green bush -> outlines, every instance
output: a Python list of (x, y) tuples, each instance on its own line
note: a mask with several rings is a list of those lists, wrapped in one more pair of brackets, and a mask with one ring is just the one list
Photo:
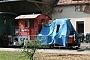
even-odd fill
[(23, 53), (27, 54), (26, 55), (26, 57), (27, 55), (30, 60), (35, 60), (34, 57), (35, 51), (41, 46), (41, 42), (38, 40), (31, 40), (27, 42), (23, 47)]

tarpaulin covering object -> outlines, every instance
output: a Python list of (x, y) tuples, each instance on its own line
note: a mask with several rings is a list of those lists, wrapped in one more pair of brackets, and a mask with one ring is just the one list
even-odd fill
[[(77, 32), (75, 30), (73, 26), (70, 21), (70, 19), (66, 18), (61, 18), (63, 19), (58, 19), (54, 20), (51, 24), (47, 24), (43, 25), (42, 29), (40, 33), (37, 37), (37, 39), (39, 39), (42, 43), (43, 44), (49, 45), (50, 44), (56, 44), (64, 46), (66, 46), (67, 41), (70, 34), (70, 31), (73, 31), (76, 36), (79, 36)], [(80, 41), (79, 44), (80, 46)]]

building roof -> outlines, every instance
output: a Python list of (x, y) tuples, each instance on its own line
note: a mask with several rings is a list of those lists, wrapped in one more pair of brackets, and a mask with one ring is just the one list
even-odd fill
[(0, 11), (3, 12), (1, 11), (6, 12), (11, 12), (15, 13), (19, 15), (24, 14), (30, 14), (34, 13), (39, 14), (46, 13), (44, 14), (48, 13), (46, 14), (51, 14), (51, 11), (53, 11), (48, 9), (51, 9), (51, 2), (52, 1), (53, 0), (46, 0), (50, 2), (46, 2), (44, 1), (41, 2), (37, 0), (38, 1), (30, 0), (3, 0), (5, 1), (0, 1)]
[(42, 14), (31, 14), (29, 15), (21, 15), (16, 17), (15, 19), (26, 19), (35, 18), (40, 15)]
[(8, 14), (13, 15), (17, 15), (17, 14), (10, 12), (0, 12), (0, 14)]
[[(18, 15), (25, 14), (38, 13), (36, 14), (41, 13), (43, 12), (36, 6), (34, 2), (24, 1), (0, 1), (0, 11), (3, 12), (1, 11), (6, 12), (12, 12), (18, 14)], [(43, 5), (38, 3), (37, 2), (38, 6), (42, 7), (41, 6)]]
[(85, 1), (81, 0), (83, 1), (79, 1), (77, 0), (78, 1), (68, 0), (59, 0), (57, 4), (58, 5), (64, 5), (75, 4), (83, 4), (90, 3), (90, 1), (88, 0), (89, 1)]

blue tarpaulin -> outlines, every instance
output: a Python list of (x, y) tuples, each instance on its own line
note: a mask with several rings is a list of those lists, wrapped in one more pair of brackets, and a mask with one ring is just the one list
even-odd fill
[(56, 44), (64, 46), (66, 46), (67, 41), (70, 34), (70, 31), (73, 31), (76, 36), (78, 36), (78, 34), (75, 30), (73, 26), (70, 21), (70, 19), (66, 18), (62, 18), (64, 19), (58, 19), (54, 20), (51, 24), (47, 24), (43, 25), (42, 29), (40, 33), (37, 38), (43, 43), (41, 44), (46, 44), (47, 45), (52, 44)]

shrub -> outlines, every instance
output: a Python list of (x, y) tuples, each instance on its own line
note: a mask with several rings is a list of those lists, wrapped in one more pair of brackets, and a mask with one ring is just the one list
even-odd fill
[(41, 42), (38, 40), (31, 40), (27, 42), (23, 47), (23, 53), (27, 54), (26, 55), (26, 57), (27, 55), (30, 60), (34, 60), (34, 55), (36, 50), (41, 46)]

